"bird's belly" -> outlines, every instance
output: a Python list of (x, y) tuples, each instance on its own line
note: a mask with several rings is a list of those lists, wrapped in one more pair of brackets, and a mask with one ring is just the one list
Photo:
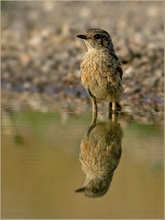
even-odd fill
[(90, 93), (98, 99), (106, 99), (107, 93), (106, 88), (106, 84), (108, 84), (104, 81), (106, 80), (99, 80), (98, 82), (98, 77), (96, 78), (92, 77), (94, 76), (90, 74), (83, 74), (81, 78), (83, 86), (84, 86), (86, 90), (92, 92)]
[(82, 79), (82, 83), (87, 91), (91, 91), (89, 92), (98, 99), (101, 100), (115, 101), (119, 100), (120, 97), (122, 92), (122, 88), (120, 84), (114, 84), (108, 81), (108, 79), (104, 77), (99, 76), (95, 76), (95, 74), (82, 74), (81, 81)]
[(94, 96), (98, 99), (103, 100), (107, 99), (107, 96), (108, 94), (106, 89), (107, 85), (106, 87), (107, 83), (105, 82), (101, 82), (101, 81), (100, 79), (99, 84), (97, 80), (93, 80), (93, 82), (89, 83), (89, 89), (93, 96)]

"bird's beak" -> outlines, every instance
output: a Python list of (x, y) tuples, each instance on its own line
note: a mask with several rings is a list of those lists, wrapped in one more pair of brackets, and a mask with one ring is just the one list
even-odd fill
[(81, 187), (83, 188), (80, 188), (74, 191), (77, 192), (84, 192), (85, 191), (85, 187)]
[(87, 36), (85, 35), (77, 35), (77, 37), (82, 39), (87, 40)]

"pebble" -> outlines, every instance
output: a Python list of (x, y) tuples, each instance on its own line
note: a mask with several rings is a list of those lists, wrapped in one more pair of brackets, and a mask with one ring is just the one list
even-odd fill
[(126, 69), (125, 69), (123, 78), (124, 77), (125, 78), (129, 78), (133, 77), (133, 74), (135, 70), (134, 69), (132, 66), (130, 66)]
[[(24, 11), (16, 1), (15, 4), (15, 10), (2, 10), (2, 24), (1, 49), (2, 63), (1, 67), (2, 71), (1, 78), (3, 86), (2, 90), (8, 89), (5, 96), (7, 101), (2, 103), (9, 103), (13, 96), (9, 95), (14, 93), (13, 88), (20, 93), (15, 96), (21, 96), (25, 91), (30, 94), (26, 98), (27, 103), (31, 99), (31, 90), (38, 92), (42, 90), (42, 98), (45, 94), (44, 102), (46, 105), (46, 100), (49, 100), (50, 93), (58, 98), (64, 97), (69, 100), (65, 103), (69, 106), (73, 102), (78, 96), (80, 100), (79, 104), (88, 100), (87, 96), (81, 82), (80, 61), (86, 50), (85, 46), (82, 41), (76, 38), (76, 34), (83, 34), (88, 28), (95, 27), (99, 27), (108, 31), (111, 35), (117, 54), (121, 61), (123, 69), (124, 96), (128, 98), (123, 100), (124, 106), (130, 105), (132, 109), (141, 108), (140, 98), (136, 98), (137, 106), (132, 106), (131, 101), (135, 94), (145, 97), (155, 97), (162, 98), (164, 87), (163, 83), (164, 79), (163, 72), (164, 66), (163, 59), (164, 55), (163, 34), (163, 3), (152, 2), (148, 3), (122, 2), (99, 2), (97, 5), (90, 1), (84, 2), (40, 2), (40, 4), (34, 4), (27, 1), (20, 4), (24, 4)], [(28, 105), (39, 109), (39, 105), (43, 107), (41, 99), (37, 105), (34, 100)], [(158, 110), (162, 110), (163, 103), (158, 105)], [(149, 109), (148, 102), (146, 109)], [(41, 98), (41, 94), (37, 95)]]

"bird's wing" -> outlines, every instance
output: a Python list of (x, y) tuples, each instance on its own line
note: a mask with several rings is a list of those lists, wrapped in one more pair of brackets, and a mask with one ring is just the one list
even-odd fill
[(117, 73), (119, 73), (119, 75), (122, 81), (122, 79), (123, 73), (121, 63), (119, 59), (115, 53), (114, 52), (110, 52), (110, 54), (115, 60), (117, 65), (116, 68)]

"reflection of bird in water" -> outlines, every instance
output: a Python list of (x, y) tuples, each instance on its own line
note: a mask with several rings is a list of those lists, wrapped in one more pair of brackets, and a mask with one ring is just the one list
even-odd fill
[(86, 133), (81, 142), (80, 149), (79, 159), (81, 164), (82, 169), (86, 175), (86, 179), (80, 188), (75, 191), (78, 192), (84, 192), (85, 196), (90, 197), (97, 197), (101, 196), (105, 194), (109, 188), (113, 175), (114, 171), (117, 167), (119, 163), (121, 155), (122, 150), (121, 149), (121, 145), (123, 134), (122, 129), (120, 125), (117, 121), (117, 115), (113, 113), (111, 118), (106, 122), (102, 122), (98, 123), (94, 126)]

